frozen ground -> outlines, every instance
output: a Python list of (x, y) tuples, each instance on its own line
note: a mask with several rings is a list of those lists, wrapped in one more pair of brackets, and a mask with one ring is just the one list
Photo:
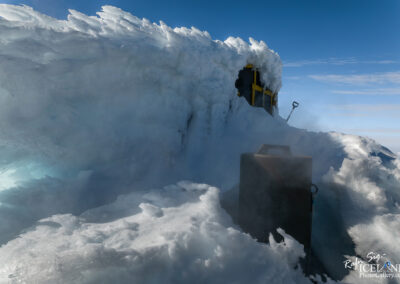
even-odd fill
[[(71, 10), (67, 21), (60, 21), (41, 14), (29, 8), (2, 4), (0, 10), (0, 242), (0, 283), (66, 283), (130, 282), (149, 283), (188, 283), (311, 283), (295, 265), (303, 254), (301, 246), (283, 232), (285, 243), (259, 244), (240, 231), (220, 207), (218, 193), (232, 188), (238, 183), (239, 153), (255, 151), (263, 143), (290, 145), (294, 153), (313, 156), (313, 180), (321, 187), (315, 206), (313, 241), (315, 252), (332, 275), (346, 282), (359, 283), (357, 272), (348, 273), (343, 264), (345, 257), (363, 257), (370, 251), (385, 253), (392, 263), (400, 263), (400, 246), (396, 243), (400, 230), (400, 162), (398, 157), (370, 139), (337, 133), (316, 133), (290, 127), (278, 116), (273, 119), (262, 110), (249, 107), (243, 99), (237, 97), (234, 85), (238, 70), (248, 63), (256, 63), (263, 72), (265, 83), (273, 90), (279, 91), (281, 67), (279, 56), (264, 43), (250, 39), (250, 44), (238, 38), (229, 38), (224, 41), (213, 40), (208, 33), (192, 28), (170, 28), (165, 23), (155, 24), (107, 5), (93, 18)], [(362, 279), (371, 282), (385, 283), (383, 279)]]
[[(309, 283), (300, 270), (293, 269), (299, 257), (304, 254), (301, 245), (285, 234), (285, 243), (272, 242), (270, 246), (260, 244), (233, 227), (225, 212), (219, 207), (218, 189), (209, 186), (182, 182), (177, 185), (167, 187), (162, 190), (148, 192), (142, 196), (133, 193), (127, 196), (122, 196), (113, 204), (86, 212), (81, 218), (70, 215), (56, 215), (42, 220), (37, 224), (35, 229), (10, 242), (2, 250), (0, 265), (2, 279), (40, 283), (207, 283), (266, 283), (275, 281), (281, 283)], [(98, 216), (112, 218), (109, 222), (93, 223)], [(121, 217), (121, 212), (128, 213), (126, 217)], [(91, 222), (85, 221), (87, 217)]]

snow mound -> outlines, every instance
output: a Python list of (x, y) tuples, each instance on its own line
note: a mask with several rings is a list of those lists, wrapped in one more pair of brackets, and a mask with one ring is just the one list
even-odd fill
[[(367, 264), (366, 257), (370, 252), (385, 255), (391, 263), (400, 263), (400, 248), (395, 241), (400, 231), (399, 223), (400, 217), (400, 159), (386, 148), (379, 145), (373, 140), (353, 135), (347, 135), (336, 133), (330, 133), (332, 139), (340, 143), (345, 155), (340, 167), (336, 169), (332, 168), (323, 176), (321, 195), (319, 202), (316, 206), (316, 231), (314, 235), (315, 243), (318, 247), (317, 253), (334, 276), (340, 279), (344, 276), (343, 266), (334, 267), (340, 260), (344, 261), (353, 257), (362, 257)], [(358, 276), (359, 271), (353, 271), (342, 280), (346, 283), (354, 283), (361, 280)], [(363, 283), (386, 283), (389, 279), (372, 278), (363, 279)], [(396, 283), (398, 279), (390, 279), (390, 283)]]
[[(83, 217), (77, 217), (70, 215), (56, 215), (42, 220), (31, 230), (1, 248), (0, 261), (0, 279), (12, 281), (36, 283), (209, 283), (299, 283), (311, 283), (303, 274), (300, 269), (293, 269), (300, 257), (304, 256), (303, 246), (280, 230), (285, 239), (283, 243), (276, 243), (271, 236), (271, 245), (256, 243), (250, 236), (233, 227), (227, 215), (219, 206), (218, 189), (207, 185), (181, 182), (176, 185), (167, 187), (162, 190), (153, 190), (140, 197), (135, 194), (123, 198), (133, 198), (139, 204), (137, 213), (105, 223), (90, 223)], [(97, 209), (96, 214), (112, 214), (112, 208), (119, 210), (131, 210), (132, 206), (123, 203), (121, 199), (110, 205)]]
[(268, 48), (265, 43), (252, 40), (248, 43), (238, 38), (229, 38), (223, 42), (211, 39), (210, 35), (195, 28), (171, 28), (161, 22), (157, 24), (138, 18), (115, 7), (105, 6), (97, 17), (90, 17), (71, 10), (67, 21), (60, 21), (41, 14), (29, 7), (0, 4), (0, 15), (0, 151), (1, 155), (0, 214), (6, 221), (0, 223), (0, 244), (5, 242), (38, 219), (61, 213), (79, 214), (88, 209), (114, 200), (119, 194), (128, 192), (135, 188), (159, 187), (185, 179), (226, 187), (236, 184), (231, 175), (238, 169), (238, 154), (246, 149), (250, 150), (259, 143), (250, 139), (243, 144), (237, 137), (243, 137), (249, 126), (257, 128), (267, 121), (275, 121), (259, 109), (251, 116), (245, 115), (251, 108), (236, 96), (234, 84), (238, 71), (247, 63), (255, 63), (263, 70), (268, 86), (277, 91), (280, 86), (281, 63), (279, 56)]

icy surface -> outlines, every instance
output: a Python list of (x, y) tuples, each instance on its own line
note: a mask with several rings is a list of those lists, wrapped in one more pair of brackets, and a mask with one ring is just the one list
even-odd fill
[[(42, 220), (29, 232), (10, 242), (0, 250), (0, 278), (31, 283), (269, 283), (274, 281), (278, 283), (311, 283), (303, 274), (300, 269), (293, 269), (299, 257), (304, 255), (303, 246), (281, 231), (286, 240), (282, 243), (277, 243), (271, 238), (271, 245), (266, 245), (255, 242), (250, 236), (233, 227), (227, 215), (219, 206), (218, 189), (211, 186), (182, 182), (177, 185), (167, 187), (162, 190), (150, 191), (141, 198), (134, 197), (135, 202), (140, 204), (141, 212), (106, 223), (88, 223), (84, 217), (77, 217), (70, 215), (56, 215)], [(109, 207), (96, 209), (96, 214), (112, 214), (114, 210), (130, 210), (134, 204), (129, 205), (119, 201)]]
[[(223, 41), (213, 40), (208, 33), (194, 28), (172, 28), (163, 23), (155, 24), (107, 5), (93, 18), (71, 10), (67, 22), (53, 19), (26, 7), (1, 4), (0, 12), (0, 244), (0, 283), (34, 280), (39, 283), (72, 282), (86, 283), (109, 282), (119, 277), (116, 282), (135, 280), (150, 283), (164, 278), (168, 282), (265, 283), (298, 283), (307, 282), (300, 270), (294, 268), (298, 259), (303, 253), (298, 243), (283, 232), (285, 243), (258, 244), (234, 226), (219, 205), (217, 188), (198, 184), (210, 184), (226, 191), (238, 183), (240, 153), (256, 151), (263, 143), (290, 145), (294, 153), (313, 156), (313, 181), (319, 185), (320, 191), (315, 201), (313, 236), (314, 250), (332, 276), (357, 284), (357, 275), (344, 269), (343, 262), (347, 257), (364, 256), (369, 251), (385, 253), (395, 262), (399, 262), (399, 248), (395, 240), (399, 236), (400, 162), (397, 156), (370, 139), (337, 133), (315, 133), (289, 127), (281, 118), (268, 116), (264, 110), (252, 108), (241, 98), (237, 97), (234, 82), (238, 72), (246, 63), (253, 63), (262, 70), (264, 83), (277, 92), (280, 87), (281, 62), (278, 55), (261, 42), (230, 38)], [(164, 188), (181, 180), (194, 181)]]

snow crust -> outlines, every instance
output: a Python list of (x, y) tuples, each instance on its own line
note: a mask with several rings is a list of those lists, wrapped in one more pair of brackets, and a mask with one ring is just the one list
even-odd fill
[(289, 144), (295, 154), (313, 156), (313, 182), (319, 185), (320, 191), (315, 201), (313, 235), (314, 250), (330, 274), (348, 283), (357, 283), (358, 275), (343, 268), (346, 257), (365, 256), (368, 251), (386, 253), (394, 263), (399, 261), (400, 250), (395, 241), (399, 234), (400, 162), (397, 156), (370, 139), (337, 133), (316, 133), (290, 127), (279, 117), (270, 117), (264, 110), (252, 108), (241, 98), (237, 97), (234, 84), (238, 71), (249, 62), (255, 64), (264, 74), (263, 80), (274, 92), (280, 89), (281, 62), (278, 55), (261, 42), (230, 37), (224, 41), (213, 40), (208, 33), (194, 28), (172, 28), (163, 23), (155, 24), (108, 5), (93, 18), (71, 10), (67, 21), (62, 21), (40, 14), (28, 6), (0, 5), (0, 234), (0, 282), (73, 283), (117, 282), (168, 283), (305, 283), (309, 281), (295, 265), (303, 253), (300, 244), (280, 230), (285, 243), (259, 244), (235, 227), (220, 206), (217, 187), (224, 191), (238, 184), (240, 153), (256, 151), (261, 144)]
[[(2, 250), (0, 258), (0, 278), (35, 283), (223, 283), (264, 283), (268, 282), (293, 283), (311, 283), (303, 274), (300, 269), (293, 269), (299, 257), (304, 255), (302, 246), (282, 231), (279, 232), (286, 238), (284, 242), (277, 244), (271, 236), (271, 245), (266, 245), (255, 242), (250, 236), (233, 227), (228, 216), (219, 206), (218, 189), (205, 185), (181, 182), (176, 185), (148, 192), (141, 197), (134, 193), (123, 197), (132, 200), (135, 205), (139, 203), (140, 212), (105, 223), (93, 223), (86, 221), (85, 216), (57, 215), (41, 220), (33, 229), (20, 238), (10, 241)], [(111, 205), (96, 209), (96, 216), (103, 214), (110, 215), (116, 210), (129, 210), (133, 207), (120, 199)], [(93, 213), (88, 210), (87, 215)]]
[[(391, 263), (400, 263), (400, 246), (396, 243), (400, 232), (400, 208), (399, 204), (400, 196), (400, 159), (386, 148), (369, 139), (353, 135), (346, 135), (332, 132), (332, 138), (340, 142), (346, 155), (339, 170), (330, 169), (323, 178), (327, 201), (329, 196), (329, 206), (337, 215), (333, 218), (322, 212), (321, 217), (331, 221), (331, 223), (339, 222), (342, 231), (353, 243), (348, 245), (342, 238), (336, 240), (343, 245), (341, 250), (339, 244), (330, 248), (323, 246), (337, 242), (331, 240), (339, 235), (337, 231), (335, 235), (327, 236), (337, 227), (332, 223), (332, 228), (320, 233), (319, 237), (321, 248), (318, 252), (323, 259), (332, 259), (335, 252), (340, 251), (346, 255), (346, 259), (352, 259), (356, 256), (365, 258), (370, 252), (384, 254)], [(363, 279), (363, 283), (400, 283), (398, 279), (386, 279), (373, 278), (369, 279)], [(342, 280), (346, 283), (355, 283), (360, 280), (357, 272), (353, 271)], [(345, 249), (349, 245), (354, 246), (354, 250)], [(328, 267), (333, 264), (327, 261)], [(383, 259), (379, 262), (383, 264)]]

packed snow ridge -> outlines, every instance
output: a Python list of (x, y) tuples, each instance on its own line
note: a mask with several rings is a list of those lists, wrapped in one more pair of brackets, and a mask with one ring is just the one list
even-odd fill
[(28, 7), (0, 4), (0, 15), (0, 240), (0, 283), (111, 283), (311, 283), (297, 263), (304, 255), (303, 246), (280, 229), (285, 242), (279, 243), (270, 238), (270, 244), (258, 243), (234, 224), (220, 205), (221, 193), (237, 186), (240, 153), (255, 151), (263, 143), (290, 145), (294, 153), (313, 156), (313, 181), (319, 185), (320, 191), (315, 201), (313, 235), (314, 250), (330, 275), (347, 283), (360, 283), (357, 272), (344, 269), (343, 260), (366, 255), (370, 251), (385, 253), (393, 263), (400, 263), (400, 247), (395, 241), (400, 232), (400, 162), (398, 157), (384, 147), (367, 138), (336, 133), (316, 133), (290, 127), (279, 116), (271, 117), (264, 110), (252, 108), (241, 98), (237, 97), (234, 84), (238, 71), (248, 63), (254, 64), (262, 71), (264, 84), (278, 92), (281, 85), (281, 60), (264, 42), (230, 37), (224, 41), (213, 40), (208, 33), (194, 28), (172, 28), (163, 23), (155, 24), (111, 6), (104, 6), (97, 16), (88, 16), (71, 10), (67, 21), (51, 18)]

